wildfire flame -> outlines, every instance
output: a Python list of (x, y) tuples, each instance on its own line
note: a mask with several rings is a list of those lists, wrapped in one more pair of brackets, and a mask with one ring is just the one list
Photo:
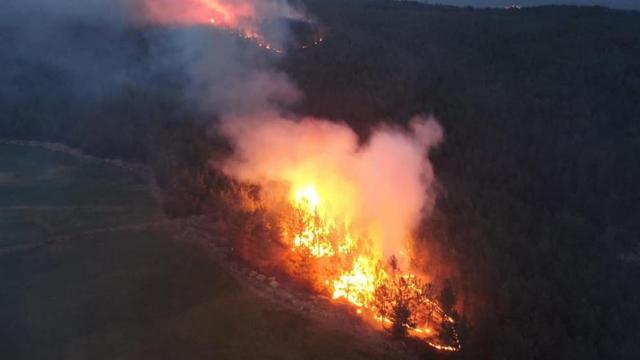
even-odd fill
[[(299, 20), (310, 22), (302, 13), (289, 5), (286, 1), (280, 0), (142, 0), (146, 17), (152, 22), (161, 24), (178, 25), (209, 25), (223, 31), (227, 31), (254, 43), (259, 47), (277, 53), (283, 53), (282, 39), (268, 39), (263, 30), (263, 26), (266, 21), (280, 18), (285, 19)], [(323, 42), (322, 36), (314, 41), (313, 46)], [(304, 48), (311, 45), (305, 45)]]
[(296, 278), (311, 285), (313, 289), (330, 296), (333, 300), (353, 306), (355, 313), (375, 324), (397, 330), (398, 326), (409, 335), (421, 338), (430, 345), (440, 350), (455, 351), (459, 349), (453, 318), (441, 308), (425, 278), (411, 266), (412, 230), (433, 204), (431, 185), (434, 175), (425, 153), (442, 139), (442, 130), (433, 119), (417, 117), (412, 120), (409, 129), (383, 128), (374, 131), (367, 143), (362, 145), (353, 131), (345, 125), (316, 119), (305, 119), (297, 123), (270, 113), (255, 117), (230, 119), (221, 124), (220, 130), (234, 144), (234, 154), (222, 166), (225, 173), (241, 181), (259, 184), (262, 189), (258, 201), (262, 202), (261, 208), (273, 215), (281, 232), (280, 240), (285, 251), (276, 264)]
[[(420, 281), (415, 274), (399, 272), (395, 274), (389, 274), (382, 265), (382, 258), (358, 250), (349, 229), (349, 221), (343, 221), (346, 227), (339, 238), (331, 235), (336, 229), (337, 219), (328, 218), (330, 212), (325, 208), (326, 204), (319, 195), (314, 185), (307, 184), (292, 190), (290, 201), (295, 213), (299, 216), (296, 220), (301, 220), (303, 225), (293, 237), (292, 250), (305, 250), (308, 255), (316, 259), (329, 258), (336, 260), (332, 263), (350, 264), (344, 268), (340, 268), (321, 283), (325, 289), (331, 292), (334, 300), (344, 299), (355, 307), (358, 315), (366, 314), (382, 324), (392, 324), (390, 318), (383, 314), (377, 294), (381, 288), (388, 288), (390, 292), (398, 292), (397, 285), (392, 279), (399, 279), (405, 288), (402, 296), (421, 298), (417, 303), (411, 304), (414, 319), (421, 320), (421, 324), (406, 324), (407, 332), (413, 336), (423, 338), (430, 346), (443, 351), (458, 351), (460, 347), (454, 328), (453, 333), (454, 338), (453, 345), (443, 344), (435, 340), (435, 328), (445, 322), (453, 325), (455, 321), (443, 311), (434, 299), (422, 295), (424, 290), (420, 286)], [(388, 306), (392, 308), (397, 304), (392, 301)]]
[[(448, 324), (454, 323), (424, 286), (425, 282), (410, 266), (412, 231), (425, 213), (433, 206), (431, 165), (426, 157), (427, 151), (442, 140), (442, 130), (435, 120), (417, 115), (405, 129), (390, 127), (376, 129), (366, 144), (361, 144), (356, 133), (346, 125), (318, 119), (303, 119), (296, 121), (281, 116), (277, 103), (292, 103), (298, 94), (276, 72), (241, 86), (267, 96), (255, 106), (233, 106), (233, 111), (221, 110), (220, 132), (234, 144), (234, 154), (219, 165), (226, 174), (242, 182), (260, 185), (265, 195), (246, 209), (264, 209), (268, 218), (277, 218), (283, 247), (278, 247), (278, 264), (294, 277), (311, 284), (313, 288), (339, 301), (352, 305), (356, 313), (384, 326), (399, 326), (411, 335), (421, 337), (435, 348), (454, 351), (459, 348), (458, 341), (442, 342), (437, 337)], [(173, 25), (205, 25), (233, 33), (272, 52), (282, 52), (284, 39), (272, 40), (265, 32), (280, 19), (307, 20), (304, 16), (291, 7), (287, 0), (142, 0), (148, 17), (154, 23)], [(317, 35), (314, 42), (301, 47), (317, 46), (325, 39)], [(397, 320), (403, 310), (406, 314), (405, 319)]]

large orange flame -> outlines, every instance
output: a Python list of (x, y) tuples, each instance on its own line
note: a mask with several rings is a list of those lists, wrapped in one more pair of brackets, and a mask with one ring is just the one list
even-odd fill
[[(291, 189), (290, 203), (295, 213), (294, 222), (299, 222), (303, 225), (297, 227), (297, 231), (285, 231), (285, 236), (293, 234), (292, 251), (303, 251), (309, 256), (316, 259), (327, 258), (331, 260), (331, 268), (322, 269), (320, 277), (316, 286), (331, 293), (334, 300), (343, 299), (356, 307), (358, 315), (367, 315), (383, 324), (391, 323), (390, 319), (384, 315), (376, 298), (380, 287), (387, 287), (392, 292), (397, 292), (399, 285), (394, 279), (399, 279), (404, 287), (404, 296), (417, 298), (411, 305), (413, 319), (417, 319), (419, 323), (406, 325), (408, 333), (413, 336), (423, 338), (431, 346), (442, 351), (458, 351), (460, 346), (456, 334), (452, 344), (446, 344), (437, 340), (438, 328), (442, 328), (442, 322), (454, 324), (454, 320), (443, 311), (433, 298), (422, 296), (421, 280), (415, 274), (397, 269), (385, 268), (381, 250), (375, 248), (375, 243), (357, 243), (351, 233), (350, 222), (346, 219), (341, 220), (333, 218), (335, 214), (330, 211), (330, 199), (343, 196), (343, 193), (329, 194), (328, 198), (321, 197), (314, 184), (305, 184)], [(284, 228), (291, 227), (291, 224), (285, 223)], [(345, 228), (338, 229), (338, 223)], [(393, 304), (387, 305), (393, 309)]]
[(430, 186), (433, 176), (431, 168), (425, 156), (426, 151), (441, 139), (441, 129), (434, 120), (415, 118), (409, 131), (385, 127), (375, 132), (367, 144), (361, 145), (352, 130), (344, 125), (313, 119), (298, 122), (266, 116), (253, 119), (235, 119), (224, 123), (220, 130), (234, 142), (236, 156), (225, 163), (224, 171), (240, 180), (259, 183), (263, 188), (262, 207), (277, 216), (281, 230), (281, 239), (288, 249), (285, 268), (294, 277), (311, 284), (313, 288), (353, 307), (357, 314), (385, 327), (393, 322), (397, 306), (407, 306), (411, 318), (402, 323), (410, 335), (422, 338), (431, 345), (441, 350), (456, 351), (459, 347), (458, 341), (444, 341), (439, 337), (455, 322), (437, 303), (424, 277), (411, 267), (412, 230), (433, 201)]

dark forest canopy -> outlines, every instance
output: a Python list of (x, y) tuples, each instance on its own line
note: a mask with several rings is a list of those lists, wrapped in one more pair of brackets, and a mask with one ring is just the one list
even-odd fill
[[(295, 112), (347, 121), (364, 137), (375, 124), (392, 121), (404, 122), (415, 113), (434, 113), (445, 129), (446, 141), (432, 156), (441, 189), (434, 217), (420, 230), (431, 242), (425, 245), (445, 263), (454, 263), (458, 270), (450, 280), (469, 327), (461, 330), (465, 345), (461, 357), (511, 359), (635, 359), (640, 352), (640, 264), (636, 261), (640, 248), (640, 160), (640, 13), (597, 8), (545, 7), (518, 10), (479, 10), (426, 5), (409, 2), (350, 0), (306, 0), (309, 11), (322, 20), (329, 32), (322, 46), (293, 52), (280, 64), (306, 96)], [(175, 217), (206, 211), (226, 180), (207, 165), (209, 155), (225, 148), (206, 128), (211, 119), (181, 102), (182, 74), (154, 67), (149, 59), (148, 29), (65, 21), (54, 33), (68, 45), (62, 55), (57, 48), (45, 47), (41, 50), (65, 60), (79, 55), (83, 60), (102, 59), (96, 67), (70, 69), (27, 50), (10, 23), (2, 23), (3, 51), (0, 55), (3, 85), (0, 89), (0, 137), (62, 141), (95, 154), (150, 162), (168, 195), (167, 208)], [(95, 80), (89, 91), (76, 91), (86, 78)]]

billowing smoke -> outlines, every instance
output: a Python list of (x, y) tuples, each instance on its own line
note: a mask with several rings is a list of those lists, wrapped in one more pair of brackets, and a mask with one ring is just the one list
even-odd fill
[(409, 130), (392, 127), (383, 127), (373, 131), (370, 139), (364, 144), (359, 144), (357, 135), (347, 125), (321, 119), (307, 118), (300, 120), (287, 119), (274, 114), (262, 114), (253, 117), (228, 119), (221, 124), (220, 131), (231, 140), (236, 152), (223, 165), (223, 170), (228, 174), (243, 181), (260, 184), (267, 191), (276, 191), (272, 184), (282, 183), (289, 184), (293, 188), (310, 185), (317, 189), (319, 197), (326, 200), (332, 217), (349, 218), (358, 233), (367, 234), (384, 257), (397, 256), (407, 249), (411, 233), (422, 216), (430, 212), (435, 198), (432, 186), (434, 180), (433, 169), (426, 156), (429, 149), (438, 144), (442, 139), (442, 130), (434, 119), (417, 116), (411, 122)]
[(289, 38), (289, 21), (305, 19), (301, 11), (282, 0), (217, 0), (213, 1), (195, 0), (184, 1), (172, 0), (141, 0), (143, 12), (142, 21), (155, 25), (161, 25), (165, 30), (150, 34), (154, 64), (172, 72), (183, 71), (188, 80), (186, 95), (188, 100), (195, 101), (200, 108), (221, 117), (264, 111), (274, 104), (290, 105), (299, 98), (299, 93), (284, 74), (274, 70), (274, 62), (280, 58)]
[(206, 24), (237, 31), (243, 34), (253, 33), (257, 35), (262, 32), (272, 23), (280, 19), (304, 19), (303, 13), (290, 5), (289, 1), (279, 0), (141, 0), (144, 13), (144, 17), (150, 21), (167, 25), (201, 25)]
[[(280, 0), (255, 1), (223, 0), (219, 1), (135, 0), (8, 0), (0, 14), (0, 40), (3, 50), (0, 54), (0, 110), (13, 129), (19, 128), (19, 133), (0, 130), (0, 136), (35, 136), (34, 127), (41, 128), (39, 137), (60, 139), (47, 124), (60, 123), (62, 118), (84, 123), (91, 128), (102, 105), (131, 91), (153, 91), (161, 96), (176, 94), (175, 107), (199, 110), (215, 115), (263, 108), (273, 100), (286, 104), (295, 100), (299, 96), (283, 75), (273, 71), (270, 63), (277, 60), (278, 53), (258, 46), (268, 39), (270, 46), (282, 48), (288, 39), (288, 20), (301, 18), (301, 11)], [(64, 129), (56, 126), (55, 132), (64, 133)], [(21, 122), (24, 126), (12, 125)]]
[[(435, 197), (432, 187), (434, 179), (433, 170), (427, 158), (428, 151), (442, 140), (442, 130), (434, 119), (418, 116), (411, 120), (408, 129), (390, 126), (377, 128), (363, 145), (353, 130), (345, 124), (322, 119), (293, 117), (285, 110), (300, 98), (299, 91), (286, 75), (275, 70), (272, 61), (279, 56), (241, 41), (222, 30), (235, 27), (241, 32), (259, 30), (263, 24), (276, 24), (279, 18), (302, 18), (301, 11), (293, 9), (284, 1), (196, 1), (179, 2), (187, 9), (176, 11), (176, 0), (145, 0), (146, 7), (150, 12), (147, 18), (165, 24), (196, 24), (198, 28), (174, 33), (172, 37), (182, 61), (191, 82), (190, 93), (220, 118), (215, 128), (232, 142), (234, 154), (218, 166), (228, 175), (241, 181), (259, 184), (266, 193), (286, 199), (289, 193), (279, 193), (282, 183), (293, 189), (311, 186), (325, 202), (326, 210), (332, 218), (348, 219), (350, 230), (372, 239), (376, 256), (387, 258), (407, 251), (412, 232), (423, 215), (431, 211)], [(287, 28), (283, 23), (278, 32), (286, 37)], [(409, 259), (400, 257), (403, 266)]]
[[(243, 222), (252, 234), (233, 237), (243, 258), (276, 267), (337, 300), (349, 302), (373, 320), (387, 322), (392, 293), (411, 300), (412, 320), (401, 325), (427, 339), (434, 347), (456, 351), (460, 345), (441, 347), (437, 329), (429, 319), (436, 313), (436, 324), (455, 322), (426, 293), (422, 270), (412, 268), (414, 231), (422, 218), (430, 213), (435, 203), (434, 172), (427, 154), (443, 140), (443, 130), (433, 118), (417, 115), (406, 126), (383, 125), (371, 130), (368, 139), (361, 139), (347, 124), (333, 120), (298, 116), (289, 110), (303, 95), (285, 73), (277, 70), (277, 63), (286, 55), (291, 21), (308, 21), (301, 10), (285, 0), (125, 0), (116, 3), (106, 0), (30, 0), (10, 3), (8, 14), (0, 14), (9, 42), (0, 55), (0, 65), (5, 65), (0, 75), (0, 95), (13, 110), (8, 119), (40, 118), (41, 131), (49, 137), (52, 127), (47, 116), (63, 117), (72, 114), (82, 119), (82, 106), (99, 114), (103, 100), (119, 95), (121, 114), (101, 118), (116, 122), (107, 138), (125, 138), (121, 145), (137, 151), (141, 136), (149, 136), (143, 123), (137, 131), (120, 131), (145, 116), (172, 124), (184, 113), (207, 122), (211, 130), (228, 139), (233, 151), (225, 158), (211, 165), (242, 184), (260, 185), (260, 191), (251, 191), (249, 211), (258, 210), (262, 216), (251, 217), (261, 224), (254, 228)], [(170, 103), (162, 109), (178, 114), (173, 118), (155, 109), (154, 95), (163, 101), (173, 95)], [(84, 125), (85, 135), (101, 137), (106, 133)], [(241, 185), (232, 202), (246, 200)], [(269, 229), (265, 237), (254, 235), (254, 229)], [(24, 116), (25, 109), (38, 115)], [(89, 123), (98, 117), (84, 116)], [(64, 134), (67, 127), (63, 125), (57, 129)]]

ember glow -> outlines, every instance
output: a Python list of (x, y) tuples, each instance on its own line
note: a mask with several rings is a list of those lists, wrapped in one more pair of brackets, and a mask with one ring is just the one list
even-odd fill
[[(410, 130), (384, 128), (376, 130), (365, 145), (359, 144), (357, 137), (349, 127), (323, 120), (307, 119), (297, 122), (272, 115), (267, 115), (254, 119), (229, 120), (222, 124), (221, 130), (235, 145), (235, 155), (221, 166), (224, 172), (241, 181), (259, 185), (262, 190), (260, 198), (261, 206), (277, 217), (281, 235), (280, 241), (285, 250), (285, 261), (277, 264), (293, 277), (308, 283), (317, 291), (354, 307), (354, 312), (375, 325), (389, 328), (400, 304), (411, 312), (403, 325), (410, 336), (419, 337), (435, 348), (446, 351), (457, 351), (459, 347), (453, 319), (442, 310), (423, 277), (412, 268), (413, 230), (422, 217), (428, 215), (434, 203), (432, 169), (427, 157), (428, 150), (439, 143), (443, 132), (434, 120), (417, 117), (411, 123)], [(447, 341), (441, 336), (447, 327), (452, 339)]]
[(286, 1), (280, 0), (143, 0), (145, 16), (150, 22), (168, 25), (209, 25), (221, 30), (230, 32), (254, 43), (261, 48), (278, 53), (282, 52), (284, 40), (281, 34), (267, 34), (265, 28), (268, 22), (280, 19), (286, 19), (308, 21), (302, 13), (289, 5)]

